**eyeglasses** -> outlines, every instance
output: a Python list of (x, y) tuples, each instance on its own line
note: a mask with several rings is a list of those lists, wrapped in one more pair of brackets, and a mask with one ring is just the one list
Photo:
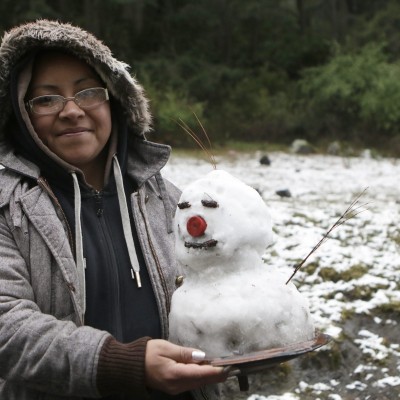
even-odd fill
[(108, 90), (105, 88), (97, 87), (95, 88), (88, 88), (77, 93), (72, 97), (64, 97), (60, 95), (47, 95), (36, 97), (26, 102), (26, 106), (32, 113), (40, 115), (48, 115), (55, 114), (64, 109), (66, 103), (71, 100), (82, 109), (87, 110), (93, 109), (109, 100)]

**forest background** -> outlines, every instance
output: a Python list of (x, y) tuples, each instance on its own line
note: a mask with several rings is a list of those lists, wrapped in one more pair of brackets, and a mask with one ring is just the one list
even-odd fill
[(39, 18), (49, 18), (80, 25), (100, 38), (112, 49), (115, 56), (131, 65), (133, 73), (146, 89), (154, 116), (154, 132), (158, 140), (176, 146), (193, 146), (193, 142), (177, 123), (181, 120), (197, 132), (201, 130), (195, 116), (203, 123), (215, 146), (238, 143), (273, 144), (286, 145), (299, 138), (308, 140), (321, 148), (334, 141), (357, 148), (369, 147), (393, 156), (400, 156), (400, 1), (396, 0), (78, 0), (0, 0), (0, 34), (17, 24)]

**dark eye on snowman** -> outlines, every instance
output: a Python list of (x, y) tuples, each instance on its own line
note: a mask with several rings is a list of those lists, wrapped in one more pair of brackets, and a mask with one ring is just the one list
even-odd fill
[(214, 208), (218, 208), (219, 206), (218, 202), (214, 200), (202, 200), (201, 202), (204, 207)]
[(190, 208), (191, 206), (192, 205), (188, 202), (180, 202), (182, 203), (178, 203), (177, 205), (179, 209), (181, 209)]

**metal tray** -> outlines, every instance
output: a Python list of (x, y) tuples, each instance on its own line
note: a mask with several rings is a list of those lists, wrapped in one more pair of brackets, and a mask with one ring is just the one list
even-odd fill
[(258, 372), (277, 365), (313, 351), (327, 344), (332, 340), (331, 336), (323, 333), (317, 332), (313, 340), (296, 343), (283, 347), (263, 350), (241, 355), (235, 355), (205, 360), (205, 363), (215, 366), (224, 367), (231, 367), (232, 375), (238, 377), (240, 390), (245, 391), (249, 389), (247, 375)]

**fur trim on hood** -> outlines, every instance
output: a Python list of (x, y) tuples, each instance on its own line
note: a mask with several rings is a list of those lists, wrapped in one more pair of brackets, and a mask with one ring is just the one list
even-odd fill
[(12, 69), (28, 54), (43, 49), (58, 49), (67, 51), (86, 62), (95, 70), (106, 85), (113, 97), (118, 100), (128, 116), (128, 123), (137, 135), (141, 136), (150, 130), (151, 118), (143, 88), (128, 72), (129, 66), (114, 58), (109, 48), (91, 34), (80, 28), (67, 23), (61, 23), (57, 21), (43, 20), (38, 20), (14, 28), (4, 34), (0, 48), (0, 139), (4, 138), (3, 128), (12, 111), (10, 91), (10, 80)]

